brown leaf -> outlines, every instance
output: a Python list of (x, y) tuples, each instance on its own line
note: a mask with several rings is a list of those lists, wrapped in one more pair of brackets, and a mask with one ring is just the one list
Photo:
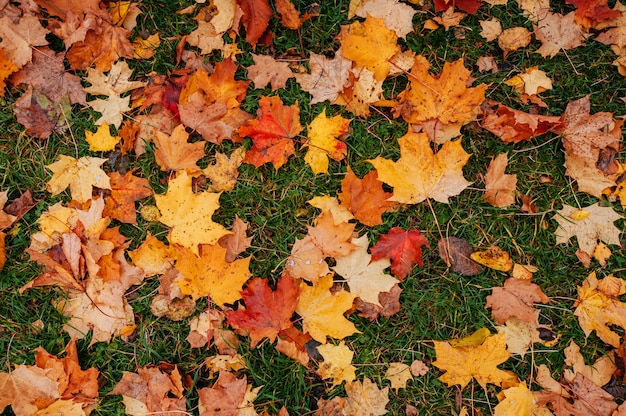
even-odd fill
[(225, 260), (230, 263), (234, 261), (238, 255), (245, 251), (247, 248), (251, 246), (252, 237), (247, 237), (246, 231), (247, 231), (249, 225), (237, 216), (235, 218), (232, 229), (232, 233), (224, 236), (217, 241), (219, 245), (226, 249)]
[(515, 198), (517, 181), (517, 175), (504, 174), (508, 163), (508, 153), (501, 153), (491, 161), (485, 177), (485, 192), (484, 199), (490, 204), (496, 207), (506, 207), (511, 205), (515, 202)]
[(243, 12), (243, 16), (241, 22), (246, 30), (246, 42), (250, 43), (253, 48), (255, 48), (258, 41), (267, 29), (269, 22), (269, 20), (273, 13), (269, 5), (267, 0), (237, 0), (237, 3), (241, 8)]
[(542, 46), (534, 52), (541, 54), (544, 58), (548, 57), (551, 58), (561, 51), (572, 49), (583, 45), (584, 35), (579, 25), (574, 22), (575, 18), (575, 12), (571, 12), (566, 15), (548, 12), (533, 26), (535, 36), (538, 41), (542, 42)]
[(285, 87), (288, 79), (292, 78), (296, 75), (291, 70), (288, 62), (280, 61), (276, 61), (273, 57), (266, 55), (260, 55), (252, 54), (254, 65), (248, 67), (248, 77), (254, 84), (255, 89), (261, 89), (266, 87), (270, 82), (272, 91), (275, 91)]
[(543, 292), (539, 286), (527, 280), (521, 280), (513, 278), (509, 278), (505, 282), (503, 287), (492, 287), (492, 294), (486, 298), (486, 308), (492, 309), (492, 319), (499, 324), (504, 324), (509, 318), (514, 317), (526, 322), (532, 323), (538, 326), (538, 319), (539, 311), (535, 310), (533, 305), (535, 302), (548, 303), (549, 299)]
[(155, 154), (155, 158), (161, 169), (165, 171), (172, 170), (177, 171), (182, 170), (186, 170), (190, 173), (196, 172), (200, 170), (197, 164), (198, 160), (205, 156), (205, 142), (188, 143), (189, 136), (183, 125), (177, 125), (170, 136), (156, 130), (153, 141), (156, 146)]
[(295, 30), (299, 29), (303, 22), (313, 17), (317, 16), (317, 14), (311, 14), (307, 13), (303, 16), (300, 16), (300, 14), (290, 0), (275, 0), (275, 6), (277, 11), (281, 16), (281, 23), (285, 26), (290, 29)]
[(346, 177), (341, 182), (342, 192), (338, 195), (342, 205), (349, 209), (358, 220), (365, 225), (370, 226), (379, 225), (383, 223), (382, 214), (390, 210), (393, 203), (387, 200), (394, 195), (384, 191), (382, 182), (378, 180), (378, 175), (376, 171), (371, 171), (361, 179), (356, 176), (348, 165)]
[(470, 256), (474, 250), (472, 246), (465, 240), (457, 237), (449, 237), (443, 239), (438, 242), (438, 249), (440, 258), (444, 260), (452, 269), (455, 272), (465, 276), (473, 276), (483, 272), (483, 267), (470, 258)]

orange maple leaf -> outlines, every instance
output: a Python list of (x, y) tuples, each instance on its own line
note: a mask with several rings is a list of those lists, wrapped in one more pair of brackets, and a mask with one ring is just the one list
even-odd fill
[(364, 176), (363, 179), (359, 179), (348, 166), (346, 175), (342, 181), (341, 186), (341, 193), (338, 195), (342, 205), (349, 209), (357, 220), (363, 224), (369, 226), (373, 226), (382, 224), (382, 214), (391, 209), (393, 203), (388, 200), (394, 195), (384, 191), (382, 182), (378, 180), (378, 175), (376, 170), (371, 171)]
[(271, 162), (277, 170), (287, 161), (290, 156), (295, 154), (295, 147), (292, 138), (303, 130), (299, 120), (300, 115), (297, 103), (291, 106), (285, 106), (279, 96), (263, 97), (259, 100), (260, 108), (256, 119), (248, 121), (245, 125), (239, 128), (239, 135), (252, 137), (253, 146), (245, 155), (243, 162), (252, 164), (257, 167), (269, 162)]
[(134, 176), (132, 170), (122, 176), (119, 172), (110, 172), (108, 175), (110, 179), (111, 190), (111, 194), (105, 197), (105, 207), (103, 215), (113, 218), (125, 223), (133, 224), (137, 224), (136, 215), (135, 201), (145, 198), (153, 194), (152, 189), (146, 179)]
[(543, 292), (539, 286), (527, 280), (523, 280), (514, 278), (510, 278), (505, 281), (503, 287), (492, 287), (492, 294), (486, 298), (486, 308), (492, 309), (492, 319), (499, 324), (503, 324), (508, 320), (513, 317), (517, 318), (525, 322), (533, 323), (538, 327), (538, 321), (539, 311), (534, 308), (534, 302), (548, 303), (549, 299)]

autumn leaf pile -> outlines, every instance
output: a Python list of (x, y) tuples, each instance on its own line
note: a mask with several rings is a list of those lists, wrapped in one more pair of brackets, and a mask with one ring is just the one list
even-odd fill
[[(64, 359), (37, 348), (33, 365), (14, 363), (0, 375), (0, 411), (11, 406), (15, 415), (88, 414), (112, 395), (121, 395), (127, 415), (194, 412), (204, 415), (306, 414), (384, 415), (400, 390), (432, 371), (443, 384), (463, 390), (474, 380), (492, 403), (495, 415), (626, 415), (625, 396), (602, 389), (608, 382), (624, 383), (626, 353), (621, 334), (626, 330), (626, 281), (610, 273), (589, 271), (570, 306), (586, 336), (594, 333), (605, 348), (602, 357), (589, 363), (574, 341), (561, 346), (561, 328), (541, 318), (540, 306), (552, 302), (536, 273), (547, 273), (495, 245), (475, 249), (466, 240), (447, 234), (447, 224), (436, 222), (437, 236), (388, 221), (419, 204), (437, 220), (437, 204), (453, 204), (461, 193), (479, 193), (492, 210), (539, 215), (532, 196), (517, 192), (517, 175), (505, 173), (516, 145), (559, 140), (565, 155), (566, 174), (579, 192), (595, 202), (587, 206), (552, 206), (554, 244), (578, 244), (573, 261), (595, 270), (620, 253), (621, 213), (626, 205), (626, 164), (620, 159), (623, 117), (593, 108), (588, 94), (572, 98), (560, 114), (554, 114), (541, 96), (556, 84), (540, 67), (522, 68), (499, 85), (473, 82), (478, 73), (498, 72), (495, 56), (446, 61), (438, 71), (424, 54), (406, 47), (409, 33), (455, 30), (482, 10), (496, 17), (507, 0), (419, 1), (351, 0), (332, 51), (313, 51), (297, 58), (274, 56), (272, 20), (295, 37), (320, 14), (318, 5), (299, 10), (288, 0), (214, 0), (191, 5), (178, 11), (195, 19), (195, 28), (175, 39), (137, 29), (142, 3), (93, 0), (25, 0), (0, 3), (0, 95), (17, 97), (10, 107), (24, 134), (41, 144), (55, 135), (70, 135), (69, 115), (83, 111), (93, 113), (93, 128), (82, 132), (89, 151), (58, 155), (47, 167), (46, 196), (36, 201), (28, 191), (8, 203), (12, 188), (0, 191), (0, 231), (0, 264), (22, 253), (5, 252), (4, 242), (36, 205), (40, 213), (29, 236), (28, 261), (40, 265), (40, 275), (14, 289), (23, 292), (55, 286), (54, 308), (65, 318), (64, 330), (70, 338)], [(503, 285), (494, 285), (484, 301), (495, 330), (484, 328), (455, 340), (425, 340), (434, 352), (434, 359), (386, 363), (375, 380), (361, 373), (349, 340), (361, 332), (356, 317), (383, 322), (405, 307), (403, 287), (407, 280), (419, 280), (426, 249), (459, 280), (490, 271), (506, 277)], [(242, 168), (276, 173), (297, 159), (303, 160), (311, 176), (326, 176), (341, 189), (335, 194), (309, 195), (307, 203), (317, 210), (305, 230), (290, 232), (289, 253), (275, 252), (280, 264), (271, 275), (256, 276), (251, 271), (254, 230), (244, 212), (221, 224), (216, 218), (225, 195), (239, 187)], [(499, 59), (523, 48), (548, 60), (593, 41), (611, 46), (616, 71), (626, 76), (626, 9), (620, 2), (567, 0), (568, 14), (555, 13), (546, 0), (515, 0), (530, 27), (503, 27), (497, 17), (479, 21), (484, 42), (493, 43)], [(161, 319), (189, 323), (178, 348), (206, 350), (203, 388), (197, 386), (184, 362), (138, 365), (113, 382), (96, 368), (81, 369), (76, 342), (89, 348), (118, 338), (133, 344), (141, 325), (128, 294), (147, 281), (160, 282), (149, 296), (150, 313)], [(255, 403), (264, 386), (250, 383), (242, 351), (269, 344), (339, 393), (320, 398), (313, 410)], [(463, 170), (472, 156), (462, 137), (476, 131), (508, 150), (493, 156), (481, 174), (469, 178)], [(501, 366), (540, 347), (564, 348), (565, 370), (557, 375), (545, 363), (521, 373)], [(354, 126), (380, 115), (405, 129), (398, 139), (353, 136)], [(359, 155), (367, 169), (351, 167), (355, 141), (381, 140), (399, 156)], [(164, 72), (132, 69), (154, 60), (164, 42), (175, 43), (176, 61)], [(136, 160), (151, 156), (163, 182), (151, 183), (136, 166), (119, 166), (114, 159)], [(139, 240), (124, 234), (125, 226), (142, 227), (149, 223), (166, 231)], [(488, 98), (493, 90), (507, 88), (518, 108)], [(299, 89), (308, 102), (284, 102), (280, 93), (288, 88)], [(407, 415), (429, 411), (410, 399), (404, 403)], [(241, 65), (243, 55), (250, 55), (254, 64)], [(418, 12), (430, 15), (415, 25)], [(253, 96), (256, 111), (246, 111)]]

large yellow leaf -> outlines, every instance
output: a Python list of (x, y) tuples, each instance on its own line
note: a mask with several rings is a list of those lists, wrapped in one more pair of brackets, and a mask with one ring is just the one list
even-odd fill
[(364, 67), (373, 72), (376, 80), (382, 80), (386, 78), (390, 70), (388, 61), (399, 49), (396, 33), (387, 28), (383, 19), (368, 16), (363, 23), (357, 21), (349, 25), (343, 26), (340, 35), (343, 56), (348, 59), (354, 61), (357, 66)]
[(197, 194), (192, 191), (192, 179), (185, 171), (181, 171), (174, 179), (170, 180), (168, 190), (165, 195), (155, 195), (156, 204), (162, 215), (159, 221), (170, 227), (170, 242), (189, 248), (197, 256), (199, 244), (214, 244), (223, 236), (230, 233), (227, 229), (212, 220), (212, 215), (219, 206), (219, 193), (202, 192)]
[(214, 245), (203, 245), (200, 256), (195, 255), (192, 251), (178, 247), (175, 255), (176, 259), (176, 269), (183, 275), (183, 280), (177, 281), (182, 293), (192, 296), (194, 300), (202, 297), (209, 296), (213, 302), (220, 306), (226, 303), (232, 303), (241, 298), (242, 285), (252, 276), (249, 270), (250, 258), (239, 259), (227, 264), (225, 259), (226, 249), (216, 244)]
[(343, 314), (352, 307), (355, 296), (343, 289), (332, 294), (330, 290), (333, 284), (333, 276), (330, 274), (320, 278), (315, 286), (310, 286), (305, 282), (301, 282), (301, 291), (299, 301), (295, 311), (303, 318), (303, 331), (308, 333), (316, 340), (324, 344), (326, 343), (326, 336), (330, 336), (334, 338), (341, 339), (359, 332), (352, 322), (348, 321)]
[(396, 162), (380, 157), (369, 161), (378, 171), (379, 180), (394, 187), (394, 195), (388, 200), (411, 204), (416, 204), (430, 198), (440, 202), (447, 203), (449, 197), (457, 195), (470, 184), (463, 176), (462, 169), (469, 159), (469, 154), (465, 152), (458, 140), (444, 143), (436, 154), (430, 149), (428, 136), (424, 133), (417, 133), (409, 132), (398, 140), (402, 157)]
[(506, 348), (506, 338), (504, 334), (495, 334), (486, 338), (482, 344), (475, 346), (469, 345), (465, 346), (453, 347), (446, 341), (434, 341), (436, 360), (432, 365), (447, 372), (438, 379), (450, 386), (457, 384), (464, 388), (473, 378), (485, 389), (487, 383), (500, 385), (502, 381), (511, 379), (511, 373), (498, 369), (498, 365), (506, 361), (510, 355)]
[(64, 155), (60, 155), (57, 161), (47, 166), (45, 166), (53, 172), (52, 178), (48, 181), (47, 186), (48, 191), (54, 195), (58, 194), (69, 187), (73, 199), (79, 202), (85, 202), (91, 199), (93, 186), (104, 189), (111, 189), (109, 178), (106, 174), (100, 167), (107, 159), (88, 157), (84, 157), (77, 159)]
[(598, 337), (605, 342), (617, 348), (620, 346), (620, 336), (608, 326), (613, 325), (626, 329), (626, 303), (619, 301), (619, 296), (626, 293), (626, 283), (623, 279), (615, 278), (612, 274), (601, 280), (596, 279), (595, 271), (586, 278), (582, 285), (578, 287), (578, 297), (575, 303), (576, 309), (574, 313), (579, 319), (580, 325), (587, 337), (594, 329)]

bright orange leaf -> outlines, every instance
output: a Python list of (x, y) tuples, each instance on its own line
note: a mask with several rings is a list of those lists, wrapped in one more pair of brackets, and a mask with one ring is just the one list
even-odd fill
[(111, 194), (105, 197), (105, 207), (103, 215), (113, 218), (125, 223), (136, 224), (136, 212), (135, 201), (146, 198), (154, 193), (146, 179), (134, 176), (132, 170), (122, 176), (119, 172), (110, 172), (109, 174), (111, 189)]

